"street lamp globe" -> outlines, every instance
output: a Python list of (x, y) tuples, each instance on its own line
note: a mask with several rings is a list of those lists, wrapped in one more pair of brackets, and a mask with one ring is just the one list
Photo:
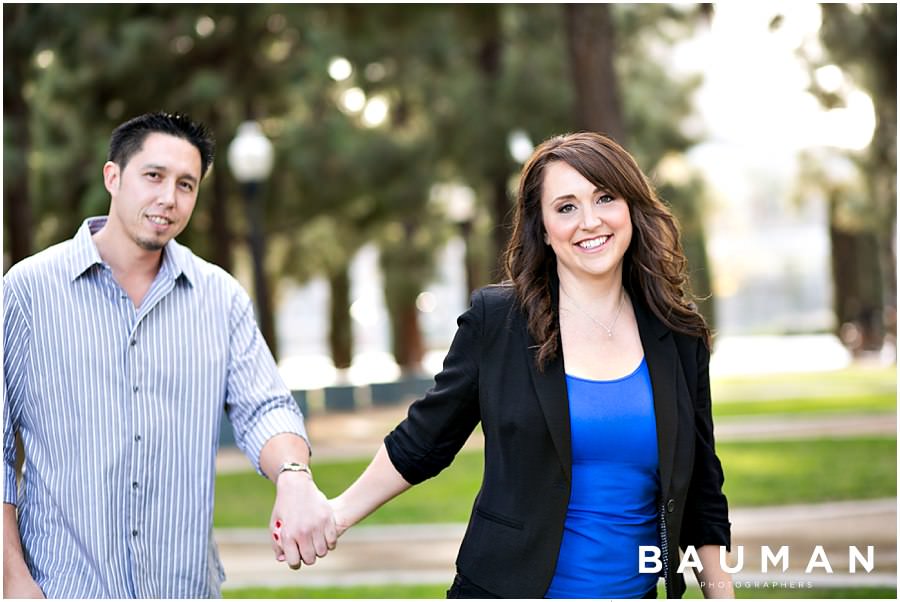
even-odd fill
[(255, 121), (248, 121), (241, 123), (236, 136), (229, 146), (227, 158), (229, 166), (236, 179), (242, 183), (248, 183), (261, 182), (267, 179), (272, 170), (274, 159), (273, 145), (263, 133), (260, 124)]

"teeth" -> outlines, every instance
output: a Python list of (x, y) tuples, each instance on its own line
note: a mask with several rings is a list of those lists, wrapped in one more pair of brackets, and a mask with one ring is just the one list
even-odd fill
[(149, 216), (148, 219), (152, 222), (159, 225), (167, 225), (171, 222), (165, 218), (157, 216)]
[(601, 245), (607, 241), (609, 237), (607, 236), (603, 236), (598, 238), (580, 242), (578, 245), (579, 246), (586, 249), (590, 249), (595, 248)]

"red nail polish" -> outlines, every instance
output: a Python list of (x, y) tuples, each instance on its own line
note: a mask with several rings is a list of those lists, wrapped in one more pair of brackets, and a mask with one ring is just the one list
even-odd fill
[(279, 536), (278, 533), (274, 532), (272, 534), (275, 541), (277, 541), (279, 540)]
[(280, 528), (281, 526), (281, 522), (280, 520), (276, 520), (275, 525), (276, 528)]

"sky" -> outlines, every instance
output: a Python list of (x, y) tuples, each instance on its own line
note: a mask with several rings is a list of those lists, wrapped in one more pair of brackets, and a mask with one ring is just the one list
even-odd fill
[[(862, 149), (869, 143), (874, 127), (874, 111), (867, 95), (857, 89), (851, 96), (848, 109), (825, 111), (806, 89), (811, 81), (807, 65), (797, 55), (798, 49), (817, 59), (823, 55), (817, 36), (822, 14), (817, 3), (804, 1), (780, 2), (717, 2), (712, 27), (680, 46), (674, 60), (677, 66), (688, 71), (701, 71), (705, 76), (705, 84), (695, 98), (697, 111), (702, 117), (714, 139), (737, 140), (757, 150), (772, 149), (777, 140), (779, 152), (787, 152), (810, 146), (827, 145), (851, 149)], [(838, 66), (832, 66), (813, 75), (824, 85), (836, 87), (846, 82)], [(775, 31), (769, 29), (770, 21), (779, 13), (784, 17)]]

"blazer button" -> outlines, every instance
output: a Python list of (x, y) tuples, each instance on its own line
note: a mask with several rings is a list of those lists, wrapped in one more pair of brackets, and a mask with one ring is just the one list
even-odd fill
[(673, 513), (675, 510), (676, 505), (674, 499), (669, 499), (667, 503), (667, 507), (666, 508), (668, 513)]

